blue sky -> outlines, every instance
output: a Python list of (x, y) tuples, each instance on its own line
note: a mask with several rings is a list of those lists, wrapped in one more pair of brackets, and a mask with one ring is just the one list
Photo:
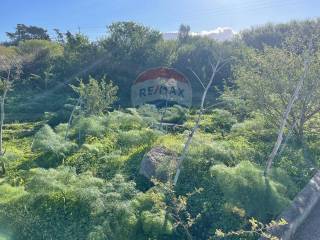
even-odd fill
[(293, 19), (303, 19), (320, 17), (320, 0), (111, 0), (0, 0), (0, 41), (6, 40), (5, 31), (13, 31), (17, 23), (40, 26), (50, 30), (57, 28), (63, 31), (69, 30), (75, 33), (80, 27), (80, 31), (90, 36), (91, 39), (95, 39), (105, 34), (106, 30), (105, 26), (115, 21), (132, 20), (149, 26), (164, 32), (177, 30), (181, 23), (190, 24), (192, 31), (210, 30), (220, 27), (230, 27), (237, 31), (254, 25), (258, 25), (269, 22), (279, 23), (289, 21)]

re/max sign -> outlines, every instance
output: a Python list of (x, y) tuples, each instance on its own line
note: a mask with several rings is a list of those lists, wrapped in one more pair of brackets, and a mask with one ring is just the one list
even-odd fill
[(176, 96), (184, 98), (184, 89), (177, 87), (173, 86), (169, 87), (161, 85), (155, 85), (157, 86), (152, 86), (140, 88), (139, 91), (139, 96), (140, 98), (143, 97), (155, 95), (163, 95)]

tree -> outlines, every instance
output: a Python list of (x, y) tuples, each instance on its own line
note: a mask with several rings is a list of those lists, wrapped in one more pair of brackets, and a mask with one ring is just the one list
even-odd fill
[(55, 28), (56, 29), (53, 29), (56, 35), (55, 41), (61, 44), (64, 44), (65, 42), (65, 36), (59, 29)]
[[(139, 72), (141, 70), (141, 66), (147, 65), (149, 58), (155, 50), (157, 44), (161, 39), (161, 33), (155, 30), (149, 28), (142, 25), (137, 24), (133, 22), (119, 22), (111, 24), (109, 27), (108, 25), (109, 37), (105, 40), (100, 43), (104, 48), (110, 52), (112, 57), (112, 64), (120, 68), (119, 64), (124, 65), (125, 69), (120, 70), (127, 71), (134, 70)], [(140, 69), (134, 69), (139, 67), (140, 65)]]
[(286, 43), (288, 38), (292, 37), (292, 35), (297, 35), (300, 37), (295, 39), (295, 44), (302, 40), (307, 44), (309, 40), (313, 36), (319, 32), (320, 20), (319, 18), (315, 19), (303, 21), (292, 21), (288, 23), (280, 24), (273, 24), (269, 23), (265, 25), (251, 28), (243, 31), (239, 34), (242, 41), (248, 46), (259, 50), (263, 50), (265, 45), (271, 47), (282, 48)]
[(118, 87), (114, 85), (112, 81), (106, 82), (106, 77), (104, 76), (99, 82), (95, 79), (89, 75), (89, 81), (86, 85), (81, 79), (78, 87), (71, 85), (74, 91), (78, 93), (81, 100), (81, 104), (83, 105), (85, 113), (90, 115), (91, 114), (101, 114), (107, 111), (117, 99), (117, 95)]
[[(31, 60), (24, 64), (23, 69), (23, 77), (27, 79), (40, 81), (35, 83), (39, 86), (47, 90), (48, 86), (50, 85), (50, 81), (53, 77), (54, 67), (55, 62), (58, 58), (63, 56), (63, 48), (60, 44), (46, 40), (28, 40), (19, 43), (17, 47), (18, 50), (21, 55), (30, 57), (28, 58)], [(30, 83), (34, 86), (34, 84)]]
[(12, 45), (16, 45), (21, 41), (36, 39), (41, 40), (50, 40), (50, 36), (47, 34), (47, 30), (44, 29), (40, 27), (33, 26), (29, 26), (22, 24), (17, 24), (16, 29), (16, 31), (11, 33), (9, 32), (6, 33), (11, 42), (9, 43)]
[(224, 61), (220, 55), (217, 60), (215, 65), (214, 65), (210, 62), (211, 67), (212, 71), (211, 75), (205, 87), (204, 82), (194, 73), (196, 77), (200, 82), (203, 87), (203, 91), (201, 101), (200, 107), (194, 126), (189, 134), (184, 146), (180, 157), (179, 157), (176, 171), (173, 183), (175, 186), (177, 182), (181, 171), (182, 165), (183, 162), (186, 157), (187, 154), (194, 135), (199, 127), (202, 116), (205, 111), (205, 103), (207, 94), (212, 85), (214, 79), (215, 79), (216, 75), (222, 68), (227, 62), (224, 58)]
[[(320, 64), (319, 51), (315, 48), (311, 38), (308, 49), (304, 44), (289, 45), (284, 49), (265, 47), (263, 51), (247, 50), (244, 60), (240, 61), (240, 65), (236, 68), (235, 74), (237, 79), (236, 82), (239, 88), (240, 97), (241, 96), (249, 101), (252, 108), (262, 112), (266, 118), (274, 127), (279, 128), (276, 142), (271, 153), (268, 158), (265, 173), (267, 175), (282, 143), (287, 125), (291, 126), (295, 135), (296, 142), (300, 144), (305, 154), (304, 133), (307, 123), (315, 117), (320, 111), (319, 105), (320, 101), (319, 97), (320, 91), (319, 68)], [(304, 155), (305, 160), (309, 161), (308, 157)]]
[(61, 78), (64, 78), (78, 74), (77, 76), (82, 75), (87, 72), (87, 70), (92, 68), (96, 63), (98, 61), (97, 57), (97, 49), (94, 43), (90, 42), (89, 38), (82, 34), (73, 34), (68, 31), (65, 35), (64, 54), (63, 56), (57, 64), (57, 69), (61, 74)]
[(125, 56), (130, 58), (135, 57), (139, 57), (140, 60), (146, 60), (142, 58), (146, 57), (146, 54), (154, 48), (156, 43), (161, 39), (161, 33), (158, 31), (149, 28), (142, 25), (137, 24), (133, 22), (117, 22), (108, 26), (109, 36), (102, 44), (107, 48), (114, 51), (118, 52), (117, 57), (123, 57)]
[(178, 37), (178, 41), (181, 43), (185, 43), (189, 40), (190, 36), (190, 26), (188, 25), (181, 24), (179, 28)]
[[(176, 60), (172, 65), (173, 67), (178, 69), (183, 72), (190, 81), (193, 91), (193, 103), (199, 107), (201, 101), (203, 88), (201, 84), (192, 72), (191, 69), (198, 75), (200, 79), (209, 79), (212, 73), (210, 64), (207, 59), (216, 59), (216, 52), (222, 51), (226, 57), (233, 55), (229, 49), (228, 45), (224, 43), (219, 43), (213, 40), (207, 38), (197, 37), (191, 37), (188, 42), (179, 46), (175, 54), (177, 55)], [(213, 89), (213, 91), (209, 91), (207, 97), (207, 101), (211, 103), (215, 103), (218, 93), (219, 92), (215, 90), (221, 89), (222, 91), (224, 85), (227, 80), (231, 79), (230, 60), (227, 65), (217, 73), (215, 80), (215, 86), (217, 89)]]
[(278, 134), (277, 140), (271, 153), (268, 158), (266, 168), (264, 174), (266, 176), (267, 176), (270, 170), (275, 157), (279, 149), (282, 142), (285, 128), (288, 118), (291, 112), (293, 106), (296, 100), (299, 96), (301, 89), (303, 86), (306, 77), (308, 73), (309, 63), (309, 55), (308, 57), (304, 63), (304, 69), (303, 74), (300, 78), (299, 82), (298, 82), (290, 99), (283, 114), (283, 119), (282, 117), (281, 122)]
[[(251, 49), (247, 49), (243, 58), (235, 68), (234, 72), (238, 88), (237, 92), (239, 96), (247, 100), (252, 109), (262, 112), (270, 124), (274, 126), (278, 126), (282, 118), (285, 110), (294, 92), (296, 87), (304, 74), (305, 70), (304, 58), (302, 54), (297, 54), (285, 49), (274, 48), (266, 47), (262, 53)], [(287, 120), (289, 125), (294, 127), (294, 132), (298, 140), (303, 138), (306, 123), (312, 119), (316, 114), (320, 112), (320, 98), (319, 100), (320, 88), (319, 70), (320, 62), (320, 53), (318, 51), (310, 54), (309, 66), (299, 96), (296, 100)]]
[(5, 102), (7, 95), (8, 91), (10, 91), (13, 87), (13, 81), (18, 80), (21, 72), (22, 61), (22, 57), (18, 54), (14, 48), (11, 48), (0, 46), (0, 156), (4, 156), (3, 141), (3, 128), (5, 116)]
[(117, 22), (108, 26), (108, 37), (105, 39), (99, 42), (99, 44), (104, 51), (103, 56), (104, 59), (102, 63), (103, 69), (103, 74), (106, 70), (105, 65), (108, 69), (108, 73), (122, 90), (119, 94), (122, 102), (130, 102), (130, 96), (126, 93), (130, 91), (130, 84), (127, 83), (136, 78), (138, 74), (150, 67), (157, 67), (163, 63), (156, 60), (155, 56), (158, 52), (159, 43), (162, 40), (161, 33), (148, 27), (132, 22)]

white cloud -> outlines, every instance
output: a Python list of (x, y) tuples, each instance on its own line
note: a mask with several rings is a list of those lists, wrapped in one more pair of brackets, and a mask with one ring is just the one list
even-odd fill
[(232, 32), (233, 34), (237, 34), (236, 33), (232, 28), (228, 27), (219, 27), (213, 30), (206, 31), (206, 30), (196, 33), (193, 34), (198, 35), (204, 36), (212, 34), (220, 34), (227, 31), (228, 32)]
[[(235, 34), (237, 34), (232, 28), (228, 27), (218, 27), (218, 28), (211, 30), (205, 30), (198, 32), (191, 32), (190, 34), (193, 36), (197, 36), (208, 37), (215, 40), (219, 41), (223, 41), (230, 40), (234, 37)], [(178, 36), (178, 31), (173, 31), (175, 32), (167, 32), (163, 33), (164, 40), (165, 39), (169, 40), (176, 39)]]

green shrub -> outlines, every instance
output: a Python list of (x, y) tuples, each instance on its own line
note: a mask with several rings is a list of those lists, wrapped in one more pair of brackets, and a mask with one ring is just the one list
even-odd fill
[(73, 138), (77, 138), (81, 140), (82, 142), (84, 141), (86, 137), (91, 136), (97, 137), (101, 137), (106, 133), (108, 125), (107, 120), (104, 116), (90, 116), (88, 117), (81, 117), (75, 120), (75, 122), (72, 127), (71, 131)]
[(106, 181), (94, 177), (88, 173), (78, 175), (70, 168), (59, 168), (50, 170), (34, 169), (27, 174), (25, 189), (6, 186), (1, 186), (1, 190), (5, 189), (6, 193), (10, 192), (10, 201), (3, 201), (3, 196), (0, 195), (0, 220), (6, 219), (6, 227), (12, 230), (13, 239), (19, 240), (24, 239), (77, 239), (81, 240), (90, 239), (147, 239), (151, 237), (157, 237), (173, 233), (171, 221), (165, 225), (165, 206), (162, 197), (154, 192), (140, 193), (136, 190), (133, 182), (126, 182), (122, 176), (116, 175), (112, 180)]
[(98, 163), (99, 156), (97, 151), (90, 149), (90, 150), (85, 146), (84, 146), (75, 153), (71, 155), (65, 159), (65, 164), (68, 166), (73, 167), (76, 171), (78, 173), (83, 173), (87, 171), (91, 171), (92, 173), (96, 173), (96, 170), (99, 166), (99, 161)]
[[(210, 133), (217, 133), (222, 134), (223, 137), (225, 134), (230, 132), (233, 125), (237, 123), (237, 121), (235, 117), (229, 112), (225, 110), (221, 109), (214, 109), (211, 114), (207, 113), (203, 114), (201, 120), (199, 124), (199, 127), (202, 131)], [(198, 115), (194, 113), (188, 120), (185, 124), (185, 126), (189, 129), (193, 128), (198, 117)]]
[(277, 167), (279, 167), (286, 170), (286, 172), (300, 189), (302, 189), (312, 177), (314, 174), (314, 169), (310, 166), (310, 162), (306, 161), (303, 151), (304, 150), (299, 147), (291, 146), (289, 143), (279, 155), (278, 155), (274, 164)]
[(147, 124), (143, 119), (141, 116), (135, 114), (135, 115), (118, 111), (114, 111), (114, 112), (109, 113), (107, 117), (107, 123), (109, 128), (115, 130), (121, 130), (125, 131), (132, 130), (137, 130), (147, 126)]
[[(74, 106), (75, 102), (72, 102), (72, 104), (64, 104), (58, 111), (52, 112), (45, 112), (43, 116), (43, 119), (48, 122), (46, 123), (51, 126), (56, 126), (62, 122), (66, 122), (69, 120), (71, 112), (73, 111)], [(67, 101), (73, 101), (68, 99), (67, 99)]]
[(153, 143), (161, 133), (161, 132), (149, 129), (142, 129), (140, 130), (119, 131), (118, 136), (118, 144), (121, 149), (125, 150), (136, 146), (149, 145), (153, 144)]
[(68, 126), (68, 124), (66, 123), (61, 123), (54, 128), (55, 133), (64, 138), (65, 138)]
[[(211, 115), (207, 114), (203, 114), (201, 120), (199, 124), (199, 129), (203, 131), (204, 132), (211, 132), (212, 126), (212, 119)], [(196, 118), (197, 120), (198, 115), (194, 114), (190, 116), (184, 124), (184, 127), (190, 130), (195, 126)]]
[(84, 83), (82, 79), (79, 82), (79, 86), (71, 85), (72, 89), (78, 94), (82, 101), (82, 106), (85, 113), (89, 115), (99, 115), (107, 112), (111, 107), (118, 99), (117, 94), (119, 88), (111, 81), (107, 81), (106, 76), (104, 76), (98, 80), (89, 75), (88, 83)]
[(231, 131), (230, 138), (237, 137), (242, 137), (246, 139), (249, 143), (256, 153), (254, 157), (256, 163), (263, 165), (265, 164), (265, 160), (272, 150), (274, 143), (276, 140), (276, 129), (269, 127), (261, 115), (256, 115), (254, 118), (246, 120), (244, 122), (233, 124)]
[(145, 234), (153, 236), (159, 236), (164, 235), (171, 234), (173, 230), (173, 228), (172, 224), (168, 223), (166, 223), (166, 211), (162, 210), (157, 211), (159, 212), (153, 213), (149, 211), (143, 211), (141, 214), (142, 227)]
[[(217, 165), (211, 168), (212, 174), (216, 179), (224, 195), (225, 200), (230, 203), (245, 210), (247, 215), (256, 217), (262, 221), (266, 222), (276, 217), (290, 202), (288, 195), (288, 187), (292, 186), (292, 182), (285, 182), (281, 183), (271, 179), (267, 180), (263, 177), (263, 173), (261, 169), (249, 162), (243, 161), (235, 167), (227, 167), (224, 165)], [(289, 181), (288, 177), (286, 180)]]
[(212, 111), (212, 128), (211, 128), (213, 132), (218, 132), (222, 134), (223, 135), (225, 135), (225, 133), (229, 133), (232, 127), (237, 121), (235, 117), (229, 112), (226, 110), (220, 109), (216, 109)]
[(163, 146), (169, 149), (177, 152), (181, 152), (183, 148), (187, 134), (186, 132), (182, 134), (167, 134), (160, 136), (157, 140), (154, 145), (156, 146), (161, 145), (159, 146)]
[[(89, 171), (101, 177), (105, 177), (112, 178), (123, 163), (122, 157), (119, 155), (119, 151), (115, 151), (117, 139), (115, 134), (111, 133), (101, 139), (94, 137), (89, 137), (86, 139), (86, 143), (83, 144), (79, 150), (65, 159), (65, 165), (71, 166), (75, 168), (77, 173), (81, 173)], [(105, 171), (102, 169), (108, 169), (110, 172), (101, 175), (101, 172)]]
[(248, 102), (244, 99), (237, 96), (235, 91), (230, 91), (230, 89), (226, 88), (225, 88), (223, 94), (219, 97), (221, 101), (222, 105), (224, 109), (230, 112), (235, 116), (236, 116), (238, 120), (242, 121), (250, 117), (252, 110), (249, 106)]
[(233, 136), (243, 136), (247, 138), (250, 141), (259, 143), (260, 142), (266, 142), (273, 141), (275, 132), (277, 132), (275, 130), (267, 126), (267, 124), (261, 115), (256, 115), (254, 118), (248, 119), (243, 122), (234, 124), (231, 129), (231, 132)]
[(7, 184), (2, 184), (4, 185), (0, 185), (0, 204), (4, 204), (12, 202), (19, 198), (23, 197), (27, 192), (25, 191), (23, 187), (12, 187), (11, 185)]
[(133, 203), (134, 207), (140, 212), (140, 219), (143, 230), (146, 236), (155, 237), (172, 234), (173, 228), (172, 220), (169, 215), (167, 215), (165, 210), (166, 206), (164, 202), (164, 195), (151, 189), (144, 194), (139, 194), (136, 198)]
[(126, 157), (126, 164), (124, 165), (124, 169), (123, 171), (126, 176), (131, 180), (135, 181), (137, 185), (137, 188), (141, 190), (146, 190), (150, 186), (150, 182), (144, 177), (140, 174), (139, 175), (140, 164), (146, 152), (150, 150), (151, 146), (144, 145), (137, 147), (133, 148), (125, 155)]
[(97, 176), (102, 177), (100, 178), (110, 179), (116, 175), (118, 173), (122, 172), (123, 169), (128, 160), (128, 156), (124, 155), (121, 154), (121, 151), (114, 151), (99, 158), (98, 161), (99, 166), (97, 166), (96, 170)]
[(202, 165), (206, 168), (210, 167), (214, 164), (222, 163), (228, 166), (233, 166), (244, 160), (253, 159), (255, 152), (251, 145), (245, 138), (241, 137), (234, 137), (226, 138), (223, 140), (215, 140), (211, 134), (204, 133), (198, 132), (194, 137), (187, 156), (187, 164), (195, 170)]
[(164, 109), (160, 110), (163, 112), (163, 122), (169, 123), (180, 124), (181, 124), (186, 121), (187, 117), (188, 110), (186, 108), (182, 107), (179, 105), (175, 105), (171, 107), (166, 108), (168, 109)]
[[(320, 124), (320, 117), (318, 117), (317, 122), (311, 122), (310, 125), (311, 130), (309, 134), (305, 137), (305, 141), (304, 146), (309, 159), (312, 160), (315, 165), (319, 167), (320, 165), (320, 151), (319, 147), (320, 137), (318, 133), (318, 129), (316, 126)], [(294, 141), (294, 137), (292, 137), (293, 139)]]
[(34, 151), (40, 151), (44, 153), (50, 153), (54, 154), (59, 157), (65, 157), (65, 155), (69, 153), (73, 150), (75, 149), (76, 145), (68, 141), (64, 140), (64, 138), (55, 133), (50, 126), (46, 125), (45, 125), (37, 132), (34, 138), (32, 149)]
[(148, 126), (149, 124), (151, 125), (156, 123), (160, 121), (161, 117), (160, 113), (157, 107), (154, 105), (145, 104), (138, 108), (136, 108), (136, 112), (147, 122), (148, 122)]

